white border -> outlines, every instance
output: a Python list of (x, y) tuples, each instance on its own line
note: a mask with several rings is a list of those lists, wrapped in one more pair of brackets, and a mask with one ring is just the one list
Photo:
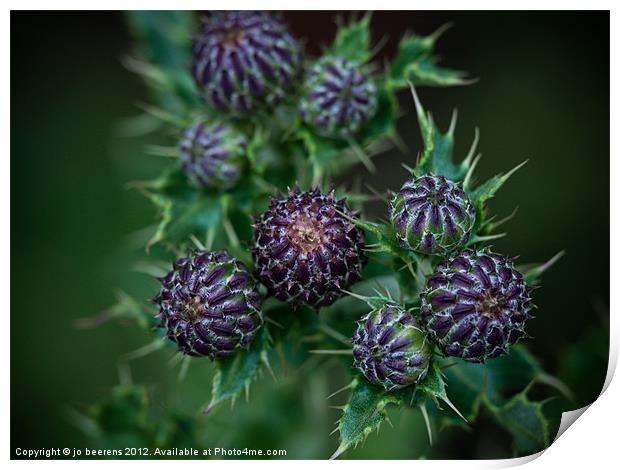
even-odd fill
[[(450, 468), (469, 469), (510, 467), (530, 462), (528, 468), (546, 469), (550, 466), (566, 469), (590, 467), (609, 468), (617, 465), (619, 443), (616, 428), (620, 420), (620, 387), (618, 380), (612, 381), (617, 361), (619, 330), (617, 316), (619, 306), (617, 296), (612, 289), (610, 311), (611, 344), (610, 351), (610, 365), (603, 395), (580, 417), (578, 425), (572, 426), (551, 446), (543, 454), (517, 459), (486, 461), (337, 461), (334, 465), (351, 468), (370, 467), (374, 469), (388, 464), (391, 468), (409, 468), (413, 465), (427, 468)], [(224, 3), (209, 1), (179, 1), (173, 2), (133, 0), (109, 0), (93, 6), (93, 2), (59, 1), (46, 3), (41, 1), (8, 1), (9, 6), (16, 10), (27, 9), (111, 9), (186, 9), (199, 10), (223, 8), (236, 9), (250, 8), (273, 9), (340, 9), (345, 10), (380, 9), (453, 10), (514, 10), (561, 9), (577, 10), (586, 9), (609, 10), (614, 4), (610, 1), (595, 1), (583, 2), (568, 0), (557, 2), (538, 0), (522, 0), (518, 2), (506, 2), (470, 0), (466, 1), (445, 0), (441, 2), (424, 0), (408, 1), (334, 1), (316, 0), (309, 2), (272, 1), (266, 2), (230, 0)], [(0, 75), (4, 91), (2, 101), (2, 134), (5, 151), (1, 161), (0, 206), (4, 224), (0, 231), (2, 271), (0, 280), (1, 298), (8, 311), (10, 295), (10, 278), (9, 261), (10, 231), (6, 222), (10, 217), (10, 75), (7, 71)], [(617, 149), (619, 96), (617, 92), (618, 66), (618, 23), (615, 12), (611, 12), (611, 181), (620, 182), (620, 168)], [(10, 404), (9, 370), (10, 364), (9, 329), (5, 327), (5, 339), (1, 342), (4, 378), (0, 392), (3, 425), (0, 430), (5, 460), (10, 458)], [(120, 468), (169, 468), (174, 462), (149, 460), (145, 461), (11, 461), (12, 466), (21, 468), (42, 463), (52, 468), (66, 468), (70, 466), (107, 467), (111, 464)], [(229, 467), (238, 465), (265, 468), (291, 466), (291, 461), (266, 461), (240, 462), (228, 461), (188, 461), (181, 464), (185, 467)], [(618, 213), (614, 208), (620, 207), (619, 191), (617, 185), (611, 185), (611, 240), (620, 240)], [(2, 64), (10, 64), (10, 17), (8, 9), (3, 11), (4, 39), (0, 47)], [(611, 243), (611, 286), (620, 286), (618, 271), (620, 260), (618, 244)], [(295, 466), (308, 469), (327, 464), (322, 461), (296, 461)], [(597, 275), (584, 270), (576, 276)]]

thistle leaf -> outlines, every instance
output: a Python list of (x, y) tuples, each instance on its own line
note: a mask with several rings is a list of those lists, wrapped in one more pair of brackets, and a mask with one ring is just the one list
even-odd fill
[(180, 166), (175, 166), (156, 180), (136, 186), (143, 191), (160, 210), (161, 218), (157, 231), (147, 245), (147, 249), (160, 242), (166, 242), (175, 246), (180, 243), (188, 241), (190, 235), (194, 235), (199, 239), (203, 239), (210, 227), (220, 227), (223, 214), (220, 198), (212, 196), (189, 185)]
[(407, 87), (408, 81), (414, 85), (443, 87), (468, 84), (473, 81), (465, 78), (467, 73), (446, 68), (442, 68), (437, 65), (437, 58), (434, 52), (435, 45), (440, 36), (451, 25), (444, 25), (435, 32), (428, 36), (420, 36), (413, 34), (401, 40), (396, 58), (391, 65), (388, 72), (388, 76), (391, 87), (398, 89)]
[(191, 31), (196, 31), (196, 16), (190, 11), (133, 11), (127, 13), (128, 23), (131, 31), (136, 38), (136, 46), (135, 53), (143, 62), (133, 60), (129, 63), (125, 61), (129, 68), (143, 76), (146, 82), (152, 88), (157, 105), (170, 112), (184, 113), (199, 106), (200, 102), (193, 80), (189, 72), (191, 45)]
[(199, 424), (193, 416), (182, 415), (167, 408), (163, 415), (161, 409), (156, 409), (150, 401), (145, 387), (134, 385), (121, 385), (113, 388), (110, 394), (91, 407), (87, 416), (73, 411), (70, 418), (80, 429), (87, 431), (93, 447), (103, 449), (118, 449), (124, 446), (153, 448), (158, 447), (164, 449), (178, 446), (183, 447), (198, 447), (198, 428)]
[[(160, 212), (160, 221), (157, 229), (147, 246), (147, 250), (159, 242), (175, 247), (188, 243), (193, 236), (200, 241), (208, 239), (207, 233), (218, 240), (226, 243), (232, 254), (242, 256), (235, 252), (228, 239), (231, 235), (229, 217), (236, 217), (235, 221), (244, 220), (237, 227), (249, 228), (247, 214), (259, 212), (266, 202), (270, 188), (261, 186), (259, 179), (253, 175), (249, 175), (234, 188), (225, 193), (197, 188), (189, 183), (180, 165), (174, 165), (155, 180), (144, 182), (134, 183), (133, 187), (140, 190), (153, 202)], [(243, 232), (243, 239), (247, 234)]]
[(360, 21), (351, 23), (350, 25), (340, 27), (332, 45), (326, 54), (346, 59), (361, 64), (367, 62), (370, 58), (370, 32), (369, 27), (370, 19), (370, 15), (365, 15)]
[(455, 405), (451, 401), (448, 397), (446, 391), (446, 384), (440, 368), (436, 361), (433, 361), (429, 369), (428, 375), (424, 381), (418, 385), (418, 389), (420, 390), (430, 397), (435, 401), (440, 400), (449, 406), (459, 417), (465, 421), (468, 421), (466, 419)]
[(213, 380), (212, 391), (212, 398), (205, 412), (205, 414), (210, 412), (216, 405), (226, 400), (235, 400), (250, 384), (256, 376), (260, 368), (261, 364), (268, 366), (267, 350), (268, 344), (268, 333), (267, 326), (263, 325), (261, 329), (247, 351), (238, 351), (233, 357), (223, 360), (216, 361), (217, 370)]
[(455, 164), (453, 160), (454, 138), (454, 131), (456, 124), (457, 114), (454, 112), (448, 131), (443, 135), (433, 121), (432, 116), (428, 112), (424, 110), (412, 83), (411, 85), (411, 91), (414, 101), (420, 129), (422, 135), (424, 146), (424, 150), (416, 166), (415, 171), (420, 174), (425, 174), (430, 173), (436, 175), (441, 175), (452, 181), (459, 182), (463, 181), (473, 163), (473, 158), (477, 141), (476, 137), (471, 149), (466, 158), (462, 160), (460, 164)]
[(513, 449), (516, 455), (528, 455), (543, 450), (549, 446), (549, 423), (542, 410), (543, 403), (530, 401), (524, 392), (516, 395), (500, 407), (490, 404), (489, 407), (498, 423), (508, 431), (512, 435), (513, 441)]
[(148, 401), (146, 389), (142, 386), (117, 386), (112, 391), (111, 395), (95, 405), (91, 411), (91, 415), (98, 424), (99, 428), (102, 433), (114, 433), (120, 431), (126, 431), (130, 429), (137, 430), (146, 426), (148, 414)]
[(476, 209), (476, 225), (474, 228), (474, 234), (485, 227), (484, 221), (486, 216), (486, 204), (514, 173), (527, 163), (527, 159), (515, 167), (507, 173), (501, 173), (491, 178), (469, 193), (470, 198)]
[(402, 401), (401, 394), (388, 392), (371, 384), (361, 377), (356, 377), (352, 384), (352, 392), (349, 402), (343, 409), (343, 414), (338, 424), (338, 428), (340, 435), (340, 445), (330, 459), (335, 459), (348, 449), (356, 446), (367, 438), (369, 434), (379, 429), (387, 415), (385, 409), (388, 404), (400, 405)]
[(130, 29), (136, 38), (137, 48), (143, 57), (153, 63), (171, 67), (185, 67), (189, 61), (191, 48), (191, 31), (196, 30), (196, 16), (191, 11), (128, 11), (126, 15)]
[[(450, 361), (450, 367), (445, 368), (444, 373), (451, 390), (451, 397), (455, 404), (469, 421), (475, 420), (482, 405), (492, 411), (510, 399), (510, 391), (525, 389), (533, 383), (537, 383), (554, 388), (569, 400), (573, 400), (573, 395), (569, 388), (558, 379), (545, 372), (540, 364), (528, 350), (523, 345), (516, 345), (511, 348), (510, 354), (489, 361), (485, 364), (476, 364), (463, 361)], [(443, 425), (461, 425), (462, 423), (451, 415), (443, 413), (441, 419)]]

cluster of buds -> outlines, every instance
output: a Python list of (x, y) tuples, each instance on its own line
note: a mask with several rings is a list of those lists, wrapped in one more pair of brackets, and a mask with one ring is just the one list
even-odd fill
[[(509, 347), (523, 337), (531, 306), (528, 286), (510, 260), (488, 250), (468, 249), (476, 224), (476, 210), (463, 186), (438, 174), (413, 175), (392, 198), (388, 210), (395, 246), (435, 259), (441, 258), (420, 296), (420, 312), (413, 312), (389, 300), (360, 319), (352, 340), (355, 367), (371, 382), (390, 390), (417, 384), (427, 376), (434, 345), (443, 354), (478, 363), (508, 353)], [(154, 301), (159, 305), (160, 326), (165, 328), (168, 336), (185, 354), (222, 358), (248, 346), (262, 324), (259, 281), (269, 294), (296, 309), (303, 306), (316, 309), (333, 304), (351, 285), (361, 279), (366, 260), (364, 234), (356, 224), (357, 214), (349, 209), (346, 200), (316, 189), (307, 192), (297, 188), (271, 199), (268, 209), (254, 219), (251, 252), (254, 264), (253, 274), (243, 263), (224, 252), (195, 252), (175, 262)], [(332, 55), (321, 58), (303, 76), (301, 48), (281, 20), (267, 12), (217, 12), (207, 17), (194, 46), (193, 76), (204, 98), (213, 109), (227, 115), (224, 121), (208, 124), (204, 119), (185, 131), (180, 144), (180, 155), (187, 177), (196, 187), (227, 190), (239, 183), (247, 158), (248, 142), (236, 120), (254, 117), (259, 110), (274, 106), (301, 84), (298, 113), (306, 125), (324, 138), (352, 139), (376, 115), (379, 90), (362, 64)]]

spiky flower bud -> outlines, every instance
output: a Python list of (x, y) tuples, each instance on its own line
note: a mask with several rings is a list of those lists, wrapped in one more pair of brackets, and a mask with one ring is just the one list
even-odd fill
[(294, 307), (305, 305), (316, 308), (329, 305), (342, 295), (341, 291), (359, 279), (365, 262), (363, 233), (349, 219), (355, 215), (348, 208), (344, 200), (335, 200), (333, 193), (323, 195), (318, 188), (310, 192), (303, 192), (296, 187), (284, 199), (272, 199), (269, 209), (258, 218), (254, 226), (254, 244), (252, 251), (259, 279), (268, 289), (270, 294)]
[(202, 31), (194, 44), (193, 55), (193, 74), (199, 89), (207, 102), (215, 109), (237, 115), (248, 115), (254, 113), (260, 106), (276, 104), (295, 83), (300, 75), (302, 62), (300, 47), (281, 20), (266, 12), (238, 11), (215, 12), (205, 18)]
[(446, 254), (463, 247), (469, 239), (475, 222), (475, 210), (466, 193), (455, 183), (448, 180), (442, 176), (426, 175), (412, 178), (406, 182), (392, 200), (389, 207), (390, 218), (402, 247), (429, 255)]
[(439, 264), (434, 274), (428, 278), (425, 290), (421, 294), (421, 317), (431, 336), (445, 355), (459, 357), (471, 362), (483, 362), (487, 359), (497, 357), (508, 352), (509, 347), (525, 335), (524, 329), (526, 321), (530, 319), (531, 299), (523, 276), (514, 267), (512, 261), (487, 249), (479, 251), (467, 250)]
[(246, 159), (247, 141), (245, 137), (228, 124), (219, 123), (210, 125), (201, 121), (185, 131), (180, 143), (180, 155), (186, 175), (195, 186), (214, 189), (231, 189), (241, 178)]
[(372, 311), (357, 322), (358, 326), (352, 338), (353, 346), (354, 366), (371, 382), (388, 390), (402, 388), (422, 381), (427, 375), (431, 353), (431, 348), (425, 333), (419, 326), (414, 316), (402, 307), (392, 303), (387, 303), (380, 308)]
[(357, 64), (341, 58), (325, 57), (317, 62), (309, 72), (304, 85), (304, 93), (300, 105), (300, 113), (304, 121), (322, 135), (329, 137), (349, 137), (356, 133), (367, 122), (373, 117), (377, 108), (377, 89), (368, 74)]
[(178, 345), (180, 351), (191, 356), (207, 356), (213, 359), (231, 356), (238, 349), (248, 347), (263, 322), (261, 314), (261, 298), (256, 288), (256, 284), (245, 265), (224, 251), (209, 252), (205, 251), (192, 251), (188, 257), (179, 259), (173, 263), (173, 269), (161, 280), (162, 288), (154, 300), (159, 306), (160, 326), (166, 329), (167, 337)]

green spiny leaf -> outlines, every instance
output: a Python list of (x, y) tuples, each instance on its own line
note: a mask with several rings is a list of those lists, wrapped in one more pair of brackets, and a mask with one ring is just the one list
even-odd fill
[(341, 26), (334, 41), (327, 54), (346, 59), (361, 64), (367, 62), (370, 58), (370, 31), (369, 27), (370, 19), (370, 15), (366, 15), (359, 21), (346, 26)]
[(93, 447), (103, 449), (118, 449), (126, 446), (171, 448), (172, 447), (198, 447), (198, 423), (193, 416), (183, 415), (173, 412), (166, 411), (163, 415), (159, 409), (156, 413), (149, 399), (145, 387), (136, 385), (122, 385), (114, 388), (110, 394), (91, 407), (90, 412), (84, 415), (76, 411), (71, 412), (70, 418), (76, 426), (86, 432), (92, 442)]
[(93, 407), (91, 414), (103, 432), (112, 432), (134, 428), (139, 428), (144, 426), (146, 422), (148, 414), (148, 400), (146, 390), (143, 386), (117, 386), (112, 391), (111, 395)]
[(147, 249), (160, 242), (174, 246), (178, 246), (188, 242), (191, 235), (204, 241), (210, 231), (230, 245), (231, 227), (228, 217), (233, 216), (244, 220), (240, 227), (249, 230), (249, 215), (261, 210), (266, 202), (270, 189), (257, 174), (247, 175), (237, 186), (226, 193), (221, 193), (196, 188), (189, 183), (180, 165), (172, 167), (155, 180), (132, 185), (141, 190), (160, 209), (160, 221), (157, 231), (148, 243)]
[(517, 455), (526, 455), (541, 451), (549, 446), (549, 423), (542, 410), (543, 403), (530, 401), (524, 392), (523, 392), (516, 395), (503, 405), (497, 406), (489, 403), (488, 407), (492, 411), (497, 422), (511, 434), (513, 439), (513, 449)]
[(173, 67), (184, 67), (189, 63), (191, 48), (191, 31), (195, 31), (196, 23), (196, 16), (191, 11), (128, 11), (127, 16), (128, 23), (132, 33), (136, 36), (137, 48), (146, 59), (156, 64)]
[(469, 171), (472, 166), (477, 141), (477, 137), (475, 138), (469, 153), (466, 157), (460, 164), (453, 164), (454, 133), (457, 116), (456, 111), (453, 115), (449, 129), (445, 134), (442, 134), (434, 123), (430, 114), (425, 111), (421, 104), (414, 87), (411, 84), (411, 90), (415, 105), (420, 129), (424, 144), (424, 150), (415, 168), (416, 172), (423, 174), (430, 173), (436, 175), (441, 175), (455, 182), (460, 182), (464, 180)]
[(474, 229), (474, 234), (485, 228), (486, 204), (512, 175), (528, 162), (526, 160), (505, 174), (501, 173), (491, 178), (468, 193), (476, 210), (476, 223)]
[(213, 380), (212, 393), (212, 397), (205, 413), (209, 412), (218, 404), (226, 400), (235, 400), (241, 392), (245, 390), (255, 378), (260, 368), (261, 364), (267, 365), (268, 330), (265, 324), (259, 332), (247, 351), (238, 351), (233, 357), (223, 360), (217, 361), (217, 371)]
[(397, 89), (406, 87), (409, 81), (414, 85), (442, 87), (467, 84), (472, 82), (465, 78), (467, 73), (446, 68), (442, 68), (437, 65), (437, 59), (434, 53), (435, 44), (440, 36), (450, 25), (444, 25), (429, 36), (419, 36), (414, 34), (403, 39), (400, 43), (398, 53), (388, 72), (390, 86)]
[(398, 405), (402, 403), (402, 395), (398, 393), (391, 393), (371, 384), (361, 377), (356, 377), (353, 382), (350, 400), (343, 410), (343, 415), (339, 421), (338, 428), (340, 435), (340, 445), (331, 458), (335, 459), (351, 447), (355, 447), (362, 442), (374, 431), (378, 430), (387, 415), (385, 409), (388, 404)]
[(465, 418), (462, 414), (455, 406), (448, 397), (446, 391), (446, 386), (444, 378), (440, 368), (436, 361), (432, 361), (428, 374), (424, 381), (418, 385), (418, 389), (430, 397), (436, 402), (440, 400), (446, 404), (460, 417), (466, 422)]
[(137, 39), (136, 54), (144, 60), (129, 59), (125, 61), (128, 68), (142, 75), (153, 90), (158, 106), (169, 112), (188, 114), (190, 110), (199, 108), (200, 102), (192, 77), (189, 72), (191, 45), (191, 31), (195, 31), (196, 23), (196, 17), (192, 12), (172, 11), (134, 11), (127, 14), (130, 29)]
[[(573, 399), (571, 390), (558, 379), (545, 372), (538, 361), (534, 357), (523, 345), (516, 345), (511, 348), (510, 354), (489, 361), (485, 364), (476, 364), (450, 358), (443, 361), (445, 367), (444, 373), (451, 390), (451, 397), (456, 407), (462, 411), (464, 415), (469, 421), (473, 421), (477, 416), (481, 406), (500, 406), (511, 396), (507, 395), (513, 390), (522, 390), (534, 383), (539, 383), (556, 389), (569, 400)], [(444, 425), (461, 425), (460, 421), (455, 419), (453, 415), (444, 413), (441, 418)]]

